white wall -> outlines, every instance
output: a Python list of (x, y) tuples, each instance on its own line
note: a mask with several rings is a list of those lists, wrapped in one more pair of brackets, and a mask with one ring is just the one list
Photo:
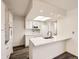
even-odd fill
[[(78, 24), (78, 14), (76, 13), (78, 13), (77, 9), (72, 10), (67, 12), (67, 16), (66, 16), (64, 20), (63, 18), (62, 25), (62, 32), (61, 30), (63, 36), (64, 35), (68, 35), (72, 36), (72, 39), (68, 41), (67, 40), (66, 46), (66, 50), (71, 53), (77, 56), (78, 54), (78, 32), (77, 28)], [(73, 31), (74, 33), (75, 34), (72, 33)]]
[(58, 36), (62, 36), (63, 34), (63, 25), (62, 27), (63, 23), (63, 19), (58, 19), (57, 22), (57, 34)]
[(25, 30), (24, 28), (25, 22), (24, 24), (25, 18), (24, 17), (18, 16), (14, 16), (13, 19), (14, 19), (13, 22), (14, 26), (13, 35), (13, 46), (25, 45), (24, 44), (24, 39), (25, 41), (24, 36), (25, 32), (24, 34)]
[(67, 43), (67, 51), (77, 56), (78, 56), (78, 27), (77, 29), (78, 25), (78, 13), (77, 15), (78, 12), (76, 8), (75, 10), (73, 10), (69, 12), (68, 13), (68, 19), (66, 20), (69, 20), (70, 25), (69, 23), (68, 28), (71, 30), (69, 30), (71, 34), (74, 30), (74, 34), (72, 36), (72, 40), (69, 40)]
[(6, 59), (6, 54), (5, 51), (6, 53), (5, 46), (5, 3), (4, 5), (3, 1), (1, 1), (1, 59)]

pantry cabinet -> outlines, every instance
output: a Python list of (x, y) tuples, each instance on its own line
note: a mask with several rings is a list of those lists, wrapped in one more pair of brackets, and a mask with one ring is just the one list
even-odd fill
[(41, 27), (41, 22), (35, 21), (26, 21), (26, 29), (33, 29), (35, 25), (36, 26), (37, 26), (39, 30)]

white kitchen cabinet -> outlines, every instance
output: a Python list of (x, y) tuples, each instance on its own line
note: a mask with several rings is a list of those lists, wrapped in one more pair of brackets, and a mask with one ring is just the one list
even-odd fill
[(33, 29), (33, 26), (38, 26), (39, 30), (41, 26), (41, 23), (38, 21), (26, 21), (26, 29)]
[(38, 26), (38, 29), (42, 28), (41, 27), (41, 23), (38, 21), (33, 21), (32, 25), (34, 26)]
[[(65, 42), (66, 40), (61, 40), (61, 38), (59, 38), (60, 39), (60, 41), (55, 41), (59, 39), (52, 40), (52, 39), (49, 40), (49, 38), (47, 42), (46, 38), (44, 42), (44, 39), (42, 40), (42, 39), (40, 39), (40, 37), (37, 38), (33, 38), (29, 41), (29, 49), (30, 51), (29, 51), (29, 57), (30, 59), (52, 59), (59, 55), (62, 54), (63, 52), (65, 52)], [(46, 43), (45, 42), (46, 42)], [(49, 42), (49, 43), (48, 43)]]

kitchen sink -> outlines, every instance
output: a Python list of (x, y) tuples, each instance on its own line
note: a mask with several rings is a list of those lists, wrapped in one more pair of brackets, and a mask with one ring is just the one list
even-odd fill
[(44, 37), (44, 39), (51, 39), (55, 37), (53, 37)]

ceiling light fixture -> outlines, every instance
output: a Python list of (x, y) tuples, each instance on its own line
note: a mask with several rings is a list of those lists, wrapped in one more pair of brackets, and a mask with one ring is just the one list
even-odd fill
[(49, 17), (41, 16), (37, 16), (34, 20), (43, 21), (45, 21), (52, 18)]

